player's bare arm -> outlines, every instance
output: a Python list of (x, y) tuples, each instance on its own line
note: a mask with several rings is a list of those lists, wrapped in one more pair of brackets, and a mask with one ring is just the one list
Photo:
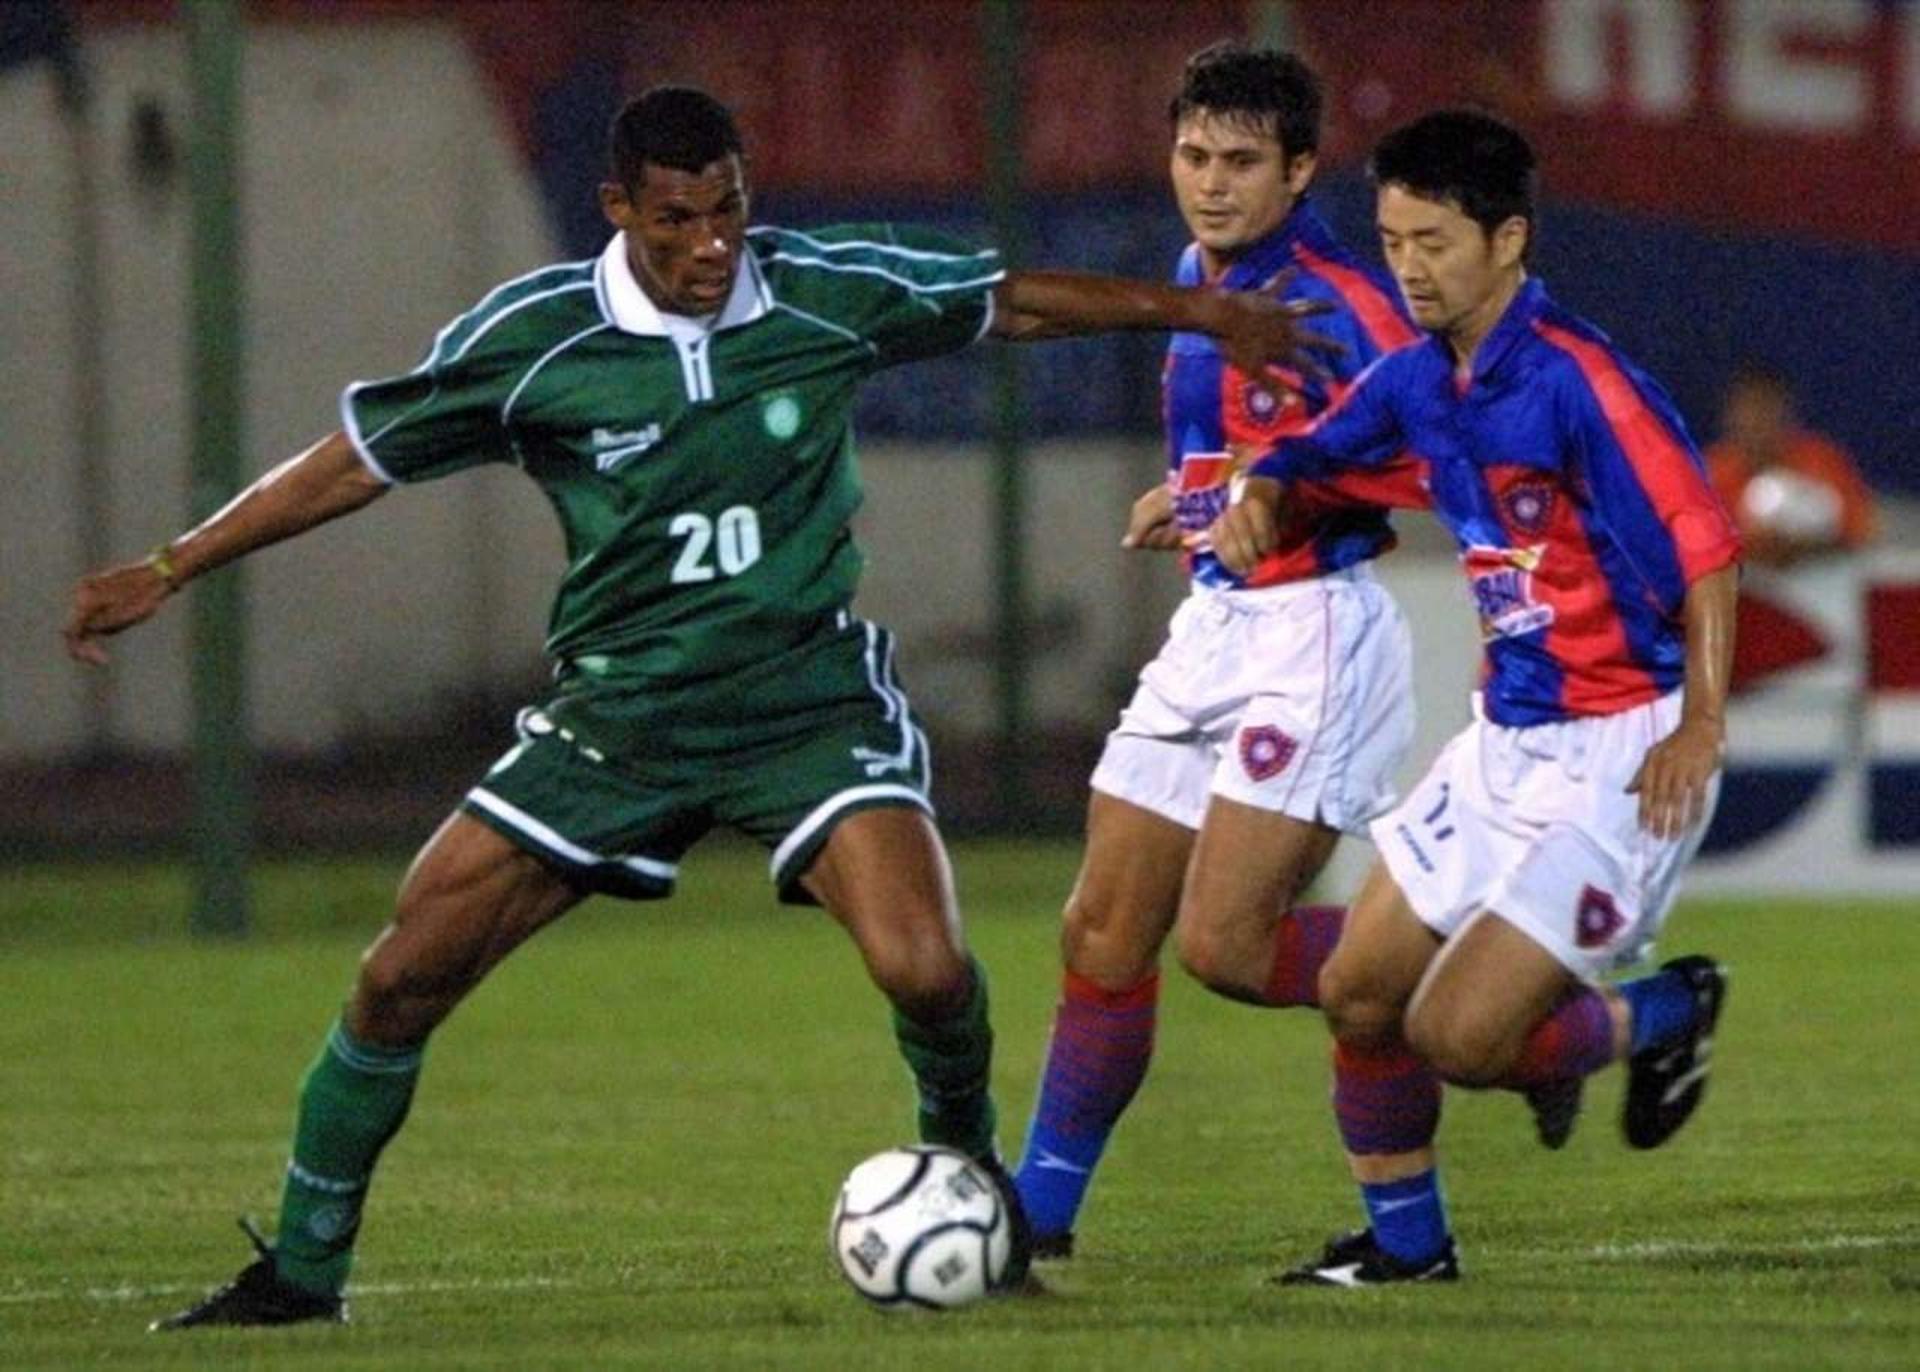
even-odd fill
[(1639, 822), (1647, 831), (1664, 838), (1675, 838), (1699, 821), (1705, 810), (1708, 786), (1721, 765), (1725, 734), (1725, 714), (1733, 647), (1738, 568), (1731, 564), (1697, 580), (1688, 589), (1683, 610), (1686, 633), (1686, 670), (1682, 719), (1673, 732), (1651, 748), (1627, 791), (1640, 794)]
[(1273, 291), (1216, 292), (1079, 272), (1010, 272), (995, 290), (992, 335), (1011, 341), (1031, 341), (1113, 331), (1177, 330), (1207, 334), (1217, 338), (1230, 362), (1255, 376), (1269, 366), (1302, 367), (1318, 374), (1323, 368), (1309, 350), (1337, 352), (1341, 345), (1306, 328), (1302, 320), (1329, 308), (1324, 301), (1280, 300)]
[(263, 547), (365, 506), (388, 489), (362, 462), (344, 433), (336, 432), (262, 476), (211, 517), (145, 559), (87, 574), (78, 583), (63, 634), (69, 655), (80, 661), (103, 666), (108, 657), (100, 639), (139, 624), (154, 614), (172, 593), (196, 576)]
[(1175, 520), (1173, 492), (1167, 482), (1160, 481), (1137, 497), (1130, 510), (1127, 528), (1122, 539), (1122, 546), (1129, 549), (1153, 551), (1178, 551), (1182, 545), (1182, 534)]

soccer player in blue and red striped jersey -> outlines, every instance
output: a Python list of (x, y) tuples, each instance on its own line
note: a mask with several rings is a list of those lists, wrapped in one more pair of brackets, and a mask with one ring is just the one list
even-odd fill
[(1319, 982), (1336, 1045), (1336, 1114), (1371, 1223), (1287, 1275), (1291, 1280), (1345, 1286), (1457, 1277), (1458, 1267), (1435, 1172), (1438, 1081), (1526, 1091), (1543, 1123), (1570, 1128), (1583, 1077), (1621, 1058), (1629, 1063), (1625, 1135), (1636, 1148), (1662, 1144), (1698, 1106), (1724, 991), (1723, 970), (1708, 957), (1681, 958), (1638, 980), (1607, 986), (1600, 977), (1641, 957), (1660, 928), (1714, 804), (1723, 741), (1739, 539), (1670, 400), (1595, 328), (1556, 305), (1525, 268), (1534, 229), (1534, 156), (1521, 134), (1483, 113), (1443, 110), (1388, 135), (1371, 162), (1383, 250), (1424, 341), (1378, 361), (1304, 433), (1279, 440), (1210, 533), (1228, 568), (1254, 567), (1282, 540), (1286, 483), (1366, 472), (1371, 490), (1397, 470), (1456, 538), (1487, 648), (1472, 724), (1449, 744), (1405, 801), (1371, 825), (1380, 855)]
[(1084, 867), (1065, 909), (1063, 986), (1018, 1183), (1042, 1257), (1065, 1254), (1091, 1177), (1111, 1131), (1144, 1077), (1156, 1038), (1159, 951), (1174, 930), (1183, 966), (1216, 992), (1261, 1006), (1315, 1005), (1318, 974), (1339, 933), (1341, 909), (1294, 904), (1340, 840), (1392, 804), (1391, 780), (1411, 737), (1410, 649), (1403, 618), (1368, 566), (1394, 543), (1384, 510), (1329, 493), (1291, 523), (1286, 536), (1245, 576), (1224, 569), (1204, 533), (1227, 502), (1236, 464), (1303, 428), (1369, 361), (1417, 337), (1389, 282), (1339, 246), (1305, 194), (1315, 166), (1322, 94), (1315, 76), (1294, 55), (1221, 43), (1193, 57), (1173, 106), (1172, 186), (1194, 239), (1177, 266), (1179, 284), (1239, 293), (1269, 291), (1325, 306), (1314, 327), (1343, 347), (1326, 377), (1296, 370), (1241, 371), (1200, 333), (1174, 334), (1163, 374), (1169, 477), (1137, 503), (1127, 540), (1135, 546), (1185, 549), (1194, 588), (1108, 741), (1092, 779)]

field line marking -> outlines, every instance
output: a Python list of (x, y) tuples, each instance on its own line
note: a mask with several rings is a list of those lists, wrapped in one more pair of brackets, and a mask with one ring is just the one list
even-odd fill
[[(1759, 1251), (1786, 1251), (1801, 1252), (1867, 1250), (1920, 1243), (1920, 1233), (1898, 1234), (1841, 1234), (1806, 1240), (1752, 1241), (1654, 1240), (1596, 1244), (1584, 1250), (1533, 1249), (1521, 1256), (1539, 1259), (1564, 1258), (1574, 1253), (1603, 1261), (1633, 1261), (1680, 1255), (1705, 1255)], [(372, 1296), (574, 1288), (582, 1283), (558, 1278), (527, 1277), (523, 1278), (378, 1282), (349, 1285), (348, 1299)], [(170, 1283), (141, 1286), (62, 1288), (0, 1292), (0, 1306), (79, 1300), (98, 1302), (131, 1302), (210, 1290), (206, 1283)]]
[(1760, 1250), (1806, 1252), (1875, 1249), (1898, 1245), (1920, 1243), (1920, 1234), (1842, 1234), (1813, 1239), (1749, 1240), (1650, 1240), (1596, 1245), (1587, 1250), (1587, 1256), (1603, 1260), (1627, 1261), (1678, 1255), (1706, 1255)]
[[(374, 1296), (538, 1289), (567, 1289), (580, 1284), (564, 1279), (530, 1277), (524, 1278), (358, 1283), (350, 1284), (345, 1294), (349, 1299)], [(51, 1289), (0, 1292), (0, 1306), (71, 1300), (87, 1300), (97, 1302), (129, 1302), (211, 1290), (206, 1283), (171, 1283), (158, 1285)]]

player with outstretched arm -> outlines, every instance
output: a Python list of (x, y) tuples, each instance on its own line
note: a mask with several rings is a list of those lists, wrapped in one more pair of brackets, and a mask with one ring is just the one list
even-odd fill
[(598, 259), (551, 266), (500, 286), (441, 332), (413, 372), (344, 391), (341, 429), (262, 477), (204, 523), (144, 559), (83, 578), (64, 633), (75, 658), (103, 662), (101, 638), (144, 621), (195, 576), (373, 502), (393, 487), (493, 461), (520, 466), (555, 507), (568, 549), (546, 645), (558, 668), (553, 698), (519, 715), (518, 738), (427, 843), (406, 875), (392, 920), (364, 954), (352, 992), (303, 1083), (276, 1239), (226, 1287), (154, 1327), (344, 1320), (343, 1292), (374, 1164), (407, 1115), (428, 1036), (500, 960), (594, 891), (645, 900), (670, 894), (682, 855), (714, 825), (737, 827), (766, 845), (780, 896), (823, 905), (847, 930), (893, 1011), (895, 1034), (919, 1090), (921, 1138), (958, 1147), (997, 1170), (986, 979), (962, 939), (945, 852), (931, 818), (926, 744), (895, 675), (893, 637), (849, 611), (861, 559), (848, 527), (859, 500), (849, 416), (860, 381), (879, 368), (959, 350), (984, 334), (1019, 340), (1114, 329), (1167, 327), (1213, 333), (1241, 366), (1299, 359), (1302, 305), (1061, 273), (1004, 273), (997, 257), (925, 230), (850, 225), (808, 233), (748, 225), (750, 192), (731, 113), (700, 91), (661, 87), (631, 101), (614, 122), (603, 208), (618, 232)]
[(1520, 133), (1486, 114), (1443, 110), (1387, 135), (1371, 160), (1385, 258), (1426, 341), (1381, 359), (1306, 433), (1279, 441), (1211, 532), (1226, 565), (1249, 568), (1276, 543), (1286, 483), (1413, 466), (1429, 505), (1456, 539), (1486, 645), (1474, 716), (1402, 803), (1371, 826), (1380, 854), (1320, 980), (1321, 1000), (1336, 1042), (1336, 1116), (1370, 1223), (1286, 1275), (1290, 1281), (1347, 1286), (1456, 1278), (1459, 1268), (1434, 1165), (1439, 1082), (1522, 1089), (1571, 1126), (1583, 1077), (1624, 1058), (1630, 1072), (1623, 1128), (1631, 1146), (1657, 1147), (1700, 1102), (1726, 983), (1718, 963), (1696, 955), (1611, 987), (1601, 976), (1642, 956), (1663, 923), (1713, 807), (1723, 744), (1739, 540), (1668, 397), (1593, 327), (1555, 304), (1525, 266), (1535, 230), (1533, 153)]

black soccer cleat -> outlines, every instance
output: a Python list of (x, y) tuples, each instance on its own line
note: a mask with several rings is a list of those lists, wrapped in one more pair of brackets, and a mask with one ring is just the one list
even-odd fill
[(1677, 972), (1687, 980), (1695, 996), (1697, 1008), (1693, 1026), (1677, 1039), (1645, 1049), (1631, 1056), (1622, 1126), (1627, 1142), (1636, 1149), (1658, 1148), (1686, 1122), (1702, 1100), (1710, 1067), (1714, 1033), (1724, 1002), (1727, 983), (1726, 968), (1707, 956), (1691, 955), (1664, 963), (1662, 970)]
[(1537, 1139), (1548, 1150), (1559, 1150), (1566, 1144), (1573, 1133), (1583, 1106), (1584, 1079), (1576, 1077), (1547, 1083), (1526, 1091), (1524, 1097), (1533, 1116)]
[(348, 1323), (348, 1307), (340, 1295), (315, 1292), (284, 1282), (276, 1272), (273, 1251), (251, 1223), (244, 1219), (239, 1222), (259, 1256), (233, 1279), (200, 1302), (176, 1314), (151, 1322), (148, 1332), (163, 1332), (205, 1325), (226, 1326), (274, 1326), (305, 1322)]
[(1030, 1271), (1034, 1253), (1034, 1241), (1031, 1226), (1015, 1182), (996, 1154), (973, 1160), (993, 1180), (1009, 1219), (1010, 1250), (1006, 1268), (993, 1289), (996, 1294), (1017, 1294), (1030, 1290)]
[(1064, 1260), (1073, 1257), (1075, 1238), (1072, 1230), (1055, 1233), (1034, 1235), (1031, 1244), (1031, 1256), (1034, 1261)]
[(1450, 1236), (1437, 1256), (1421, 1263), (1406, 1263), (1381, 1250), (1370, 1228), (1334, 1237), (1318, 1257), (1280, 1274), (1279, 1284), (1362, 1288), (1402, 1282), (1451, 1282), (1461, 1278), (1454, 1241)]

